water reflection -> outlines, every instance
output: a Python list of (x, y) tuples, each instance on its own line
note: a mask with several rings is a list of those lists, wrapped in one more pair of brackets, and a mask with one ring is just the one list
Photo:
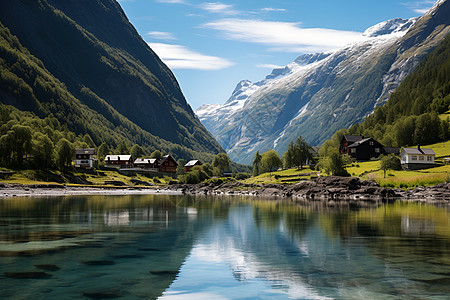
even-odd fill
[(411, 203), (397, 203), (364, 210), (336, 209), (301, 206), (288, 201), (272, 201), (241, 197), (200, 197), (156, 195), (4, 199), (0, 201), (0, 261), (2, 298), (62, 298), (72, 297), (98, 298), (121, 297), (129, 299), (150, 298), (177, 299), (181, 298), (224, 299), (273, 298), (282, 299), (334, 299), (439, 298), (446, 299), (450, 291), (450, 216), (447, 209)]

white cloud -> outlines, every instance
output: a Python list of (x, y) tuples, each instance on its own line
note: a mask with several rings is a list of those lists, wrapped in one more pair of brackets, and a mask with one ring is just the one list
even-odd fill
[(149, 45), (157, 54), (170, 68), (175, 69), (185, 69), (208, 70), (218, 70), (226, 68), (231, 66), (234, 64), (232, 62), (226, 59), (214, 56), (210, 56), (199, 53), (191, 50), (184, 46), (180, 45), (175, 45), (159, 43), (149, 43)]
[(285, 9), (276, 8), (268, 7), (266, 8), (262, 8), (261, 11), (268, 12), (284, 12), (287, 10)]
[(203, 27), (213, 29), (222, 32), (227, 39), (236, 40), (245, 42), (262, 44), (270, 46), (272, 50), (287, 52), (303, 52), (326, 51), (340, 48), (361, 38), (363, 33), (320, 28), (303, 28), (299, 27), (300, 23), (266, 21), (256, 20), (229, 19), (224, 19), (212, 22), (203, 25)]
[(151, 37), (156, 39), (169, 40), (176, 40), (172, 33), (166, 32), (155, 31), (151, 31), (146, 34)]
[(437, 1), (433, 0), (425, 0), (421, 1), (418, 1), (410, 3), (403, 3), (403, 5), (407, 6), (409, 9), (421, 15), (425, 14), (434, 4)]
[(203, 3), (198, 6), (202, 9), (210, 12), (223, 14), (228, 15), (234, 15), (239, 14), (239, 12), (233, 9), (233, 5), (225, 4), (218, 2), (214, 3)]
[(274, 69), (284, 68), (285, 67), (273, 64), (260, 64), (255, 66), (258, 68)]

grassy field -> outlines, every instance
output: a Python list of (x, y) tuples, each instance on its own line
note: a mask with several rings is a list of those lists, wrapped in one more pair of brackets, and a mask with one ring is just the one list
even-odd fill
[[(136, 180), (156, 185), (165, 185), (172, 179), (168, 178), (152, 178), (137, 174), (136, 176), (127, 176), (111, 170), (106, 171), (98, 171), (97, 174), (81, 173), (75, 173), (72, 175), (80, 177), (88, 181), (92, 182), (93, 185), (107, 186), (106, 181), (113, 181), (122, 182), (127, 185), (137, 185)], [(68, 186), (77, 186), (77, 184), (73, 184), (66, 182), (60, 182), (61, 178), (61, 173), (57, 171), (22, 170), (14, 172), (12, 176), (7, 177), (6, 179), (0, 180), (1, 183), (30, 185), (33, 184), (46, 184), (59, 182)]]
[(278, 171), (270, 173), (265, 173), (258, 176), (254, 177), (244, 180), (245, 183), (258, 184), (270, 183), (285, 184), (294, 183), (298, 182), (302, 180), (307, 180), (318, 176), (318, 171), (312, 170), (308, 167), (304, 167), (301, 169), (296, 168)]
[(363, 179), (370, 180), (375, 180), (380, 186), (402, 188), (409, 188), (421, 186), (429, 186), (448, 181), (450, 180), (450, 165), (444, 165), (444, 157), (450, 157), (450, 141), (423, 146), (422, 148), (432, 148), (436, 153), (436, 161), (439, 165), (437, 167), (428, 169), (413, 171), (397, 171), (389, 170), (385, 179), (384, 176), (384, 172), (380, 170), (380, 161), (372, 161), (355, 163), (347, 167), (347, 171), (353, 176), (357, 176)]
[[(384, 173), (380, 168), (380, 161), (376, 161), (356, 162), (347, 166), (347, 170), (351, 176), (358, 177), (365, 180), (372, 180), (377, 182), (380, 186), (400, 188), (411, 188), (421, 186), (429, 186), (450, 181), (450, 165), (444, 165), (444, 157), (450, 157), (450, 141), (446, 142), (423, 146), (423, 148), (432, 148), (436, 153), (436, 157), (437, 167), (428, 169), (413, 171), (397, 171), (389, 170), (384, 179)], [(243, 182), (250, 183), (265, 184), (269, 183), (286, 184), (298, 182), (302, 180), (306, 180), (319, 175), (317, 171), (309, 169), (309, 166), (300, 170), (296, 169), (297, 168), (262, 174), (248, 179)], [(320, 176), (326, 176), (326, 174), (320, 174)]]

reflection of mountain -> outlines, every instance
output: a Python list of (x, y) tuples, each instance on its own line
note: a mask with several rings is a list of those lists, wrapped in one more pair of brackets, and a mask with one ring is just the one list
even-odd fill
[[(290, 207), (254, 203), (247, 206), (231, 206), (229, 210), (229, 218), (216, 223), (198, 240), (180, 271), (180, 275), (165, 293), (163, 299), (169, 299), (179, 297), (220, 298), (273, 297), (280, 299), (367, 299), (384, 298), (389, 295), (409, 298), (427, 294), (440, 294), (446, 287), (439, 283), (449, 282), (425, 271), (431, 266), (425, 253), (437, 251), (444, 257), (450, 257), (450, 253), (443, 253), (444, 245), (433, 241), (437, 249), (433, 249), (432, 238), (427, 239), (428, 246), (414, 238), (418, 236), (410, 232), (408, 240), (402, 239), (401, 234), (384, 235), (380, 227), (396, 229), (402, 227), (402, 218), (384, 219), (380, 210), (332, 212), (313, 212), (309, 209)], [(439, 285), (437, 291), (430, 291), (427, 285), (420, 285), (428, 280), (435, 280)], [(403, 248), (396, 256), (389, 248), (396, 245)], [(421, 225), (426, 224), (432, 215), (422, 215)], [(365, 236), (371, 227), (379, 236)], [(417, 253), (414, 245), (420, 245), (422, 253)], [(410, 262), (415, 262), (415, 268), (411, 268)], [(437, 272), (439, 266), (435, 266), (432, 272)], [(417, 222), (418, 216), (412, 216)], [(438, 259), (440, 264), (445, 260)], [(333, 228), (327, 226), (332, 223)]]
[(235, 299), (252, 298), (363, 299), (386, 298), (394, 294), (403, 299), (423, 298), (450, 293), (448, 268), (450, 264), (450, 234), (448, 230), (449, 212), (432, 207), (413, 204), (397, 204), (369, 210), (353, 211), (342, 209), (315, 210), (311, 208), (297, 206), (290, 202), (224, 197), (218, 198), (181, 196), (111, 196), (14, 199), (0, 199), (0, 269), (9, 276), (42, 275), (51, 275), (35, 284), (28, 278), (26, 290), (17, 278), (3, 277), (0, 283), (2, 298), (56, 298), (79, 298), (83, 295), (112, 296), (109, 291), (127, 298), (157, 298), (164, 292), (163, 299)]

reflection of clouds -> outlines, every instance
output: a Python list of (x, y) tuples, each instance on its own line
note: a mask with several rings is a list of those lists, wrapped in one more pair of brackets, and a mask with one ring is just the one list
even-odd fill
[(130, 222), (129, 213), (128, 211), (116, 212), (108, 212), (108, 211), (104, 213), (104, 219), (105, 225), (110, 226), (128, 226)]
[[(213, 265), (224, 265), (231, 269), (234, 277), (241, 284), (252, 282), (262, 281), (266, 282), (279, 292), (285, 294), (287, 298), (320, 299), (329, 299), (329, 298), (321, 296), (307, 284), (301, 276), (293, 271), (275, 263), (271, 264), (267, 259), (260, 259), (254, 247), (259, 247), (253, 243), (263, 242), (268, 245), (270, 241), (253, 240), (257, 234), (251, 215), (236, 214), (230, 214), (230, 219), (226, 226), (217, 226), (213, 227), (204, 239), (193, 248), (189, 260), (202, 262)], [(309, 251), (307, 242), (300, 242), (295, 243), (302, 254), (308, 257)], [(269, 247), (277, 248), (273, 244)], [(177, 280), (183, 280), (182, 276)], [(278, 228), (282, 229), (283, 225)], [(278, 249), (274, 249), (275, 253)]]
[(187, 214), (189, 220), (196, 220), (197, 218), (198, 213), (197, 209), (192, 207), (188, 207), (186, 210), (186, 214)]

